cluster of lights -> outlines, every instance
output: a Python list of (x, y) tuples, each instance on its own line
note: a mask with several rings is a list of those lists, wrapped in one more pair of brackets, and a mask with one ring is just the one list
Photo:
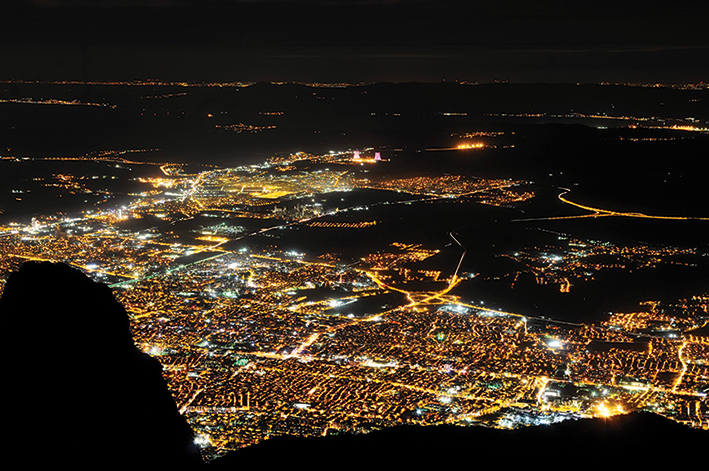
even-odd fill
[(470, 149), (478, 149), (483, 148), (486, 146), (482, 143), (462, 143), (457, 146), (457, 149), (461, 150)]

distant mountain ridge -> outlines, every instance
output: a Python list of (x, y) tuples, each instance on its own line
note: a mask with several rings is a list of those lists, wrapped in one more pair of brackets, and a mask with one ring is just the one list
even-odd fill
[[(0, 88), (0, 100), (7, 100), (0, 115), (0, 138), (17, 156), (78, 155), (104, 148), (123, 149), (132, 148), (161, 149), (165, 158), (192, 161), (196, 155), (213, 163), (248, 159), (280, 152), (340, 150), (365, 146), (397, 148), (420, 148), (440, 146), (451, 141), (451, 134), (480, 130), (515, 130), (509, 127), (541, 122), (578, 122), (581, 115), (603, 115), (619, 118), (610, 127), (633, 124), (636, 118), (648, 125), (647, 118), (677, 119), (694, 118), (697, 125), (705, 126), (709, 116), (705, 105), (709, 91), (591, 84), (526, 84), (492, 83), (473, 85), (454, 83), (381, 83), (343, 88), (324, 88), (292, 83), (278, 84), (261, 82), (247, 87), (197, 87), (145, 85), (140, 86), (83, 84), (10, 83)], [(106, 106), (40, 106), (13, 102), (28, 97), (99, 104)], [(609, 124), (604, 120), (594, 119), (593, 126)], [(239, 124), (254, 127), (244, 132)], [(545, 116), (532, 119), (516, 116)]]

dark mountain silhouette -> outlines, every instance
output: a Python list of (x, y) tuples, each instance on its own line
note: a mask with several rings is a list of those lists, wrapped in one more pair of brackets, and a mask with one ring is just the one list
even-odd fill
[(160, 364), (134, 346), (125, 309), (115, 299), (107, 286), (93, 282), (78, 270), (62, 264), (28, 262), (10, 276), (0, 301), (0, 314), (3, 326), (2, 356), (4, 360), (4, 399), (7, 411), (3, 425), (10, 437), (6, 445), (23, 466), (45, 469), (62, 464), (72, 467), (100, 469), (106, 465), (147, 467), (155, 465), (162, 469), (172, 466), (202, 465), (202, 459), (190, 428), (178, 411), (161, 374)]

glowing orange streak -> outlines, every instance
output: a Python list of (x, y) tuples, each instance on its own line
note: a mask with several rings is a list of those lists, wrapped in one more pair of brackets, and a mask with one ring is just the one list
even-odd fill
[(595, 213), (600, 216), (603, 215), (629, 217), (644, 218), (670, 220), (700, 220), (709, 221), (709, 218), (695, 217), (660, 216), (648, 215), (642, 213), (630, 212), (619, 212), (582, 205), (569, 200), (562, 196), (569, 192), (572, 190), (565, 188), (560, 188), (565, 191), (558, 195), (558, 198), (564, 203)]
[(287, 357), (291, 357), (300, 356), (304, 349), (305, 349), (311, 345), (318, 339), (320, 334), (318, 333), (314, 333), (316, 334), (313, 334), (304, 342), (291, 353), (291, 354), (286, 356), (287, 359)]
[(685, 373), (687, 369), (687, 362), (683, 359), (682, 354), (683, 350), (687, 344), (687, 342), (684, 342), (678, 351), (678, 356), (681, 363), (683, 367), (676, 379), (673, 385), (672, 392), (675, 392), (682, 380)]
[(535, 378), (535, 383), (539, 383), (539, 392), (537, 395), (536, 400), (537, 398), (537, 403), (541, 404), (543, 394), (549, 381), (549, 379), (545, 377), (537, 377), (539, 378)]

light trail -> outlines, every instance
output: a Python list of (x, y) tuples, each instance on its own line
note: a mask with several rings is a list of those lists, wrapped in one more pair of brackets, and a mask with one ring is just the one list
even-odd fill
[[(129, 160), (123, 157), (118, 157), (118, 155), (129, 153), (158, 152), (161, 149), (134, 149), (136, 150), (114, 151), (115, 153), (110, 156), (103, 155), (94, 157), (88, 156), (56, 156), (34, 157), (28, 158), (29, 160), (36, 161), (75, 161), (98, 162), (104, 162), (121, 163), (129, 165), (152, 165), (156, 166), (171, 165), (181, 165), (178, 163), (152, 162), (148, 161), (137, 161)], [(3, 157), (3, 159), (8, 159), (8, 157)]]
[(673, 385), (672, 390), (673, 394), (676, 391), (680, 384), (687, 369), (687, 361), (683, 358), (682, 354), (685, 347), (687, 346), (688, 342), (684, 341), (678, 351), (678, 357), (682, 365), (682, 369), (676, 379)]
[(558, 189), (565, 190), (557, 196), (564, 203), (595, 213), (585, 217), (610, 216), (628, 217), (654, 219), (671, 220), (696, 220), (709, 221), (709, 218), (705, 217), (664, 216), (647, 215), (647, 214), (636, 212), (621, 212), (603, 209), (580, 204), (563, 197), (572, 190), (561, 187)]
[(596, 218), (612, 216), (611, 214), (601, 214), (593, 213), (595, 214), (590, 214), (567, 216), (546, 217), (530, 218), (516, 219), (512, 219), (511, 222), (528, 222), (532, 221), (553, 220), (581, 219), (582, 218)]
[(184, 414), (189, 406), (197, 397), (204, 389), (202, 388), (198, 388), (190, 398), (188, 398), (182, 406), (178, 408), (180, 414)]
[(467, 253), (467, 248), (460, 243), (453, 234), (451, 231), (449, 234), (452, 239), (462, 248), (463, 248), (463, 252), (460, 258), (451, 280), (451, 284), (458, 278), (458, 274), (463, 261)]
[(308, 339), (300, 345), (290, 354), (285, 356), (285, 358), (296, 357), (300, 357), (303, 351), (307, 348), (311, 346), (319, 337), (321, 333), (314, 333), (308, 337)]
[[(354, 320), (349, 323), (331, 327), (320, 333), (315, 333), (310, 336), (290, 353), (284, 358), (301, 357), (303, 351), (319, 339), (321, 334), (335, 331), (347, 326), (369, 321), (375, 318), (382, 318), (388, 313), (418, 306), (437, 299), (442, 303), (448, 302), (440, 298), (457, 286), (461, 280), (456, 276), (467, 253), (467, 249), (454, 237), (452, 233), (448, 233), (453, 239), (463, 250), (461, 257), (447, 287), (441, 291), (435, 292), (422, 292), (408, 291), (388, 285), (382, 281), (371, 271), (363, 270), (363, 272), (375, 282), (382, 289), (400, 292), (405, 295), (409, 301), (409, 304), (397, 307), (388, 311)], [(420, 295), (424, 297), (417, 301), (413, 298)]]
[[(457, 286), (462, 280), (458, 277), (458, 273), (468, 250), (456, 239), (453, 233), (449, 233), (450, 237), (464, 250), (446, 288), (440, 291), (409, 291), (394, 287), (385, 283), (378, 278), (374, 271), (364, 270), (362, 271), (375, 282), (380, 288), (399, 292), (405, 295), (409, 301), (409, 305), (404, 305), (387, 312), (409, 308), (421, 305), (427, 303), (432, 300), (438, 299), (442, 302), (448, 302), (440, 298)], [(413, 297), (424, 297), (417, 301)], [(379, 314), (381, 317), (383, 314)]]

